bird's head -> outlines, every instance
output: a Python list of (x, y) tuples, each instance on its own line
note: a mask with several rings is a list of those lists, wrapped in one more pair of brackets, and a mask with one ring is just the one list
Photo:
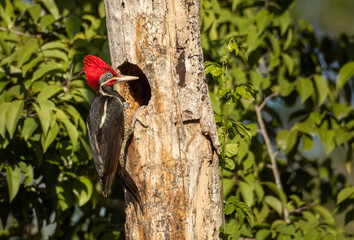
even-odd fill
[(117, 72), (114, 71), (112, 67), (101, 59), (95, 56), (91, 55), (87, 55), (84, 59), (84, 67), (83, 69), (85, 73), (88, 85), (97, 91), (99, 90), (99, 86), (103, 84), (107, 86), (110, 86), (117, 82), (130, 81), (139, 79), (138, 78), (138, 77), (122, 75), (118, 76)]

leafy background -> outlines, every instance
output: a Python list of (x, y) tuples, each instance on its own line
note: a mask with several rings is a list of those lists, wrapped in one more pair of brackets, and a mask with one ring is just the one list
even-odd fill
[[(220, 173), (224, 192), (225, 223), (220, 229), (220, 237), (226, 239), (250, 238), (265, 239), (343, 239), (353, 237), (354, 222), (353, 151), (353, 82), (350, 78), (354, 72), (354, 45), (353, 36), (342, 34), (337, 37), (318, 36), (308, 23), (291, 15), (292, 1), (201, 0), (202, 41), (210, 92), (223, 151), (220, 157)], [(98, 56), (109, 62), (109, 55), (103, 2), (78, 0), (50, 1), (0, 0), (0, 137), (0, 238), (46, 239), (50, 237), (57, 239), (110, 239), (124, 237), (124, 204), (120, 186), (114, 186), (111, 198), (102, 198), (88, 143), (85, 122), (89, 106), (94, 94), (86, 84), (82, 72), (82, 58), (89, 53)], [(295, 5), (295, 14), (301, 5)]]

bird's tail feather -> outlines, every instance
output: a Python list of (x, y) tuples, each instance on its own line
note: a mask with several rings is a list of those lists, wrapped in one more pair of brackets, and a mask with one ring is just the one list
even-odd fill
[(131, 200), (135, 207), (136, 209), (136, 202), (138, 203), (143, 214), (144, 212), (144, 211), (139, 193), (138, 189), (134, 181), (130, 175), (124, 167), (118, 166), (117, 171), (116, 173), (120, 181), (124, 187), (127, 191), (128, 195), (128, 200)]

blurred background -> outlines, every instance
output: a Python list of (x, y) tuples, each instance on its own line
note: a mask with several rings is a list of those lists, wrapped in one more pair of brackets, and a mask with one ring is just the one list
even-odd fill
[[(260, 0), (201, 0), (201, 35), (209, 92), (223, 152), (219, 157), (226, 224), (219, 229), (220, 239), (352, 239), (354, 235), (354, 177), (353, 173), (354, 123), (354, 85), (353, 81), (354, 67), (354, 0)], [(88, 142), (85, 122), (90, 104), (96, 93), (87, 86), (82, 70), (84, 55), (95, 55), (110, 63), (110, 59), (103, 1), (65, 0), (0, 0), (0, 235), (0, 239), (124, 239), (124, 194), (119, 182), (115, 183), (108, 198), (102, 197)], [(279, 170), (274, 170), (273, 157)], [(270, 150), (266, 144), (266, 139), (270, 142)], [(280, 178), (281, 185), (274, 180)]]

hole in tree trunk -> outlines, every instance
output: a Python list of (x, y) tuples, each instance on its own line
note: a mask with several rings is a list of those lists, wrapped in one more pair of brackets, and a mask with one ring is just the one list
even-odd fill
[(122, 85), (118, 90), (121, 96), (127, 101), (128, 101), (131, 106), (136, 104), (136, 103), (140, 106), (144, 105), (148, 105), (151, 97), (151, 89), (147, 79), (145, 75), (140, 68), (136, 65), (132, 64), (128, 62), (124, 62), (123, 64), (118, 67), (121, 74), (125, 75), (136, 76), (140, 79), (136, 81), (131, 81), (122, 83)]

